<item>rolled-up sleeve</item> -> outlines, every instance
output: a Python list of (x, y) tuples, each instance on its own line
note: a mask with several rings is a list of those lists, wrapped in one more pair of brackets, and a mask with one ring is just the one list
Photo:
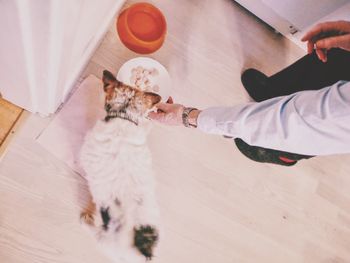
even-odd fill
[(251, 103), (229, 107), (213, 107), (202, 111), (198, 117), (198, 128), (204, 132), (208, 133), (224, 135), (241, 138), (248, 144), (268, 148), (302, 154), (311, 155), (322, 155), (346, 153), (350, 153), (350, 82), (341, 81), (331, 86), (315, 91), (303, 91), (287, 96), (279, 97), (258, 103)]

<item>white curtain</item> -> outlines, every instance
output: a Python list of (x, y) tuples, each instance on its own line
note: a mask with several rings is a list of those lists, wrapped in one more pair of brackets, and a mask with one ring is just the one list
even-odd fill
[(0, 92), (4, 98), (31, 112), (37, 113), (46, 116), (54, 112), (65, 99), (76, 79), (92, 54), (116, 14), (125, 0), (0, 0)]

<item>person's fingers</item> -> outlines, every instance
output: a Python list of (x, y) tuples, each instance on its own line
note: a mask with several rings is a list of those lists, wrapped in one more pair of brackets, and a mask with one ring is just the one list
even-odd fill
[(154, 112), (150, 112), (148, 115), (148, 116), (150, 119), (160, 121), (164, 119), (165, 113), (163, 112), (158, 113)]
[(328, 50), (326, 49), (324, 49), (323, 52), (324, 59), (322, 60), (325, 64), (327, 62), (328, 56), (327, 58)]
[(158, 103), (156, 106), (157, 109), (163, 112), (165, 112), (169, 111), (172, 105), (173, 104), (163, 103)]
[(329, 49), (338, 47), (343, 48), (347, 48), (345, 47), (350, 46), (349, 41), (350, 43), (350, 35), (342, 35), (340, 36), (336, 36), (322, 39), (318, 40), (315, 44), (318, 49)]
[(340, 30), (336, 28), (340, 27), (339, 26), (340, 21), (336, 21), (334, 22), (328, 22), (320, 23), (315, 26), (302, 37), (301, 41), (303, 41), (303, 42), (312, 40), (323, 33), (324, 33), (332, 31), (336, 31)]
[(318, 49), (315, 50), (317, 57), (320, 59), (318, 60), (322, 60), (322, 50)]
[(308, 40), (307, 45), (308, 54), (311, 54), (313, 52), (314, 48), (314, 42), (310, 41), (309, 42)]
[(166, 103), (158, 103), (156, 106), (158, 110), (165, 112), (169, 111), (171, 109), (173, 105), (173, 101), (172, 97), (169, 97)]
[(318, 24), (315, 26), (302, 37), (301, 41), (305, 42), (306, 41), (310, 41), (315, 42), (319, 39), (326, 38), (327, 34), (329, 36), (334, 36), (340, 34), (340, 35), (348, 33), (350, 33), (350, 22), (348, 21), (334, 21), (332, 22), (326, 22)]
[(305, 34), (301, 39), (301, 41), (305, 42), (306, 41), (312, 41), (313, 38), (323, 32), (327, 26), (326, 27), (325, 23), (321, 23), (319, 24), (318, 24)]
[(316, 49), (316, 53), (318, 57), (322, 62), (326, 62), (327, 60), (327, 55), (326, 50), (318, 49)]

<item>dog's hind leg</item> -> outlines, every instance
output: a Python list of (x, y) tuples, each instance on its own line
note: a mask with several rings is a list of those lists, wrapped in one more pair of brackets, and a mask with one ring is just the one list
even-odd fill
[(135, 219), (136, 219), (136, 223), (134, 227), (134, 244), (137, 249), (148, 259), (152, 258), (154, 253), (154, 249), (157, 244), (159, 237), (159, 211), (155, 196), (153, 195), (148, 195), (148, 196), (141, 198), (137, 201)]

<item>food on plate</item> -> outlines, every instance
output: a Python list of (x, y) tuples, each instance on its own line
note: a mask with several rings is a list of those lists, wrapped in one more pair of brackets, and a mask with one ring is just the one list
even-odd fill
[(153, 85), (152, 82), (152, 78), (160, 74), (159, 73), (157, 69), (155, 68), (148, 69), (141, 66), (137, 66), (137, 67), (132, 69), (131, 72), (130, 82), (132, 86), (134, 86), (139, 89), (150, 92), (155, 92), (155, 93), (159, 92), (160, 88), (158, 85)]

